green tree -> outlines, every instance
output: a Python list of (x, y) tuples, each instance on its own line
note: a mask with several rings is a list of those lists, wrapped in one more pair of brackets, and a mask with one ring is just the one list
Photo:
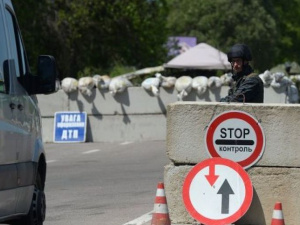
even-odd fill
[(30, 0), (28, 1), (14, 1), (15, 8), (19, 19), (27, 52), (29, 56), (29, 61), (36, 63), (36, 59), (39, 54), (50, 54), (56, 57), (61, 74), (61, 78), (68, 76), (76, 77), (80, 71), (98, 71), (98, 73), (106, 73), (113, 69), (115, 65), (131, 66), (137, 68), (160, 65), (164, 62), (167, 51), (164, 46), (167, 39), (167, 32), (165, 28), (168, 11), (165, 0), (147, 0), (143, 1), (137, 0), (75, 0), (71, 1), (65, 0), (45, 0), (37, 1)]
[(173, 35), (182, 36), (193, 36), (197, 37), (198, 42), (205, 42), (214, 46), (226, 52), (228, 51), (229, 47), (236, 43), (245, 43), (249, 45), (254, 56), (254, 65), (256, 69), (261, 70), (269, 69), (273, 64), (275, 57), (279, 50), (276, 46), (278, 39), (276, 23), (272, 11), (272, 4), (267, 0), (245, 0), (241, 1), (227, 0), (203, 1), (205, 0), (168, 0), (170, 11), (168, 19), (168, 29), (173, 32)]
[(116, 65), (132, 66), (138, 68), (161, 65), (163, 63), (166, 55), (166, 49), (164, 48), (167, 38), (167, 32), (165, 28), (168, 11), (165, 0), (147, 0), (143, 1), (137, 0), (75, 0), (71, 1), (65, 0), (42, 0), (37, 2), (30, 0), (29, 1), (14, 1), (15, 6), (21, 26), (30, 61), (37, 58), (38, 54), (51, 54), (55, 56), (61, 73), (61, 78), (68, 76), (76, 77), (79, 71), (98, 71), (98, 73), (104, 73), (108, 72)]
[(81, 69), (85, 66), (101, 67), (105, 69), (111, 68), (114, 64), (118, 63), (140, 67), (155, 65), (160, 62), (165, 53), (161, 48), (166, 39), (166, 32), (164, 32), (165, 14), (165, 5), (163, 1), (151, 1), (127, 0), (119, 1), (91, 0), (87, 1), (79, 0), (70, 2), (68, 9), (63, 12), (60, 11), (58, 20), (59, 24), (65, 23), (70, 34), (67, 39), (69, 47), (72, 51), (73, 65), (78, 65)]
[(27, 48), (28, 59), (33, 70), (35, 72), (37, 61), (38, 55), (44, 54), (48, 51), (47, 47), (49, 43), (49, 39), (46, 37), (49, 37), (48, 20), (48, 12), (49, 14), (48, 1), (46, 0), (35, 1), (33, 0), (29, 0), (27, 1), (13, 1), (13, 2), (18, 19), (24, 41)]
[(288, 0), (290, 1), (279, 0), (273, 1), (276, 16), (275, 17), (278, 25), (278, 29), (280, 32), (280, 40), (279, 45), (280, 49), (280, 53), (277, 58), (276, 62), (281, 63), (285, 61), (299, 61), (300, 57), (299, 45), (300, 47), (300, 0)]

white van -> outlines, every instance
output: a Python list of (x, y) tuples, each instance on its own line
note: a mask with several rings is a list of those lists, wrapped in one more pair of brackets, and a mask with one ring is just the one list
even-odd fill
[(35, 94), (49, 94), (55, 92), (56, 88), (55, 84), (57, 75), (55, 61), (53, 57), (49, 56), (40, 56), (38, 60), (38, 75), (31, 74), (27, 60), (26, 54), (21, 35), (12, 4), (10, 0), (0, 0), (0, 222), (24, 225), (42, 225), (45, 219), (46, 207), (46, 200), (44, 191), (46, 176), (46, 161), (41, 132), (41, 122), (40, 113)]

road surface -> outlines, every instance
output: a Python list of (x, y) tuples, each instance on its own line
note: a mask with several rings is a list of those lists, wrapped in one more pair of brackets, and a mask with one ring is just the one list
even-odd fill
[(61, 144), (45, 144), (48, 165), (46, 186), (47, 208), (47, 213), (45, 225), (114, 225), (123, 225), (153, 210), (155, 195), (156, 193), (157, 183), (163, 181), (164, 166), (168, 164), (169, 160), (166, 155), (166, 150), (165, 141), (147, 141), (149, 142), (99, 143)]

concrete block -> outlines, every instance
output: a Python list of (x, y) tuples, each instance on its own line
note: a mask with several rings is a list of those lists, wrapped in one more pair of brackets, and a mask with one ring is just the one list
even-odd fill
[(174, 89), (160, 89), (160, 96), (156, 97), (151, 94), (140, 87), (131, 87), (122, 93), (119, 93), (113, 96), (107, 91), (103, 90), (93, 89), (92, 94), (90, 97), (82, 95), (80, 92), (74, 92), (70, 94), (70, 110), (76, 110), (85, 111), (89, 114), (94, 115), (101, 115), (134, 114), (162, 114), (166, 113), (166, 107), (168, 103), (176, 102), (176, 96), (174, 93)]
[[(92, 118), (104, 118), (101, 126), (90, 126), (87, 140), (111, 141), (116, 140), (122, 141), (126, 139), (130, 141), (142, 139), (140, 140), (162, 140), (163, 135), (166, 131), (166, 120), (167, 104), (177, 103), (177, 92), (174, 88), (168, 89), (160, 88), (160, 96), (156, 97), (146, 91), (141, 87), (129, 87), (125, 92), (118, 94), (114, 97), (106, 90), (93, 89), (91, 97), (82, 95), (79, 91), (67, 94), (61, 89), (56, 93), (48, 95), (37, 95), (42, 117), (44, 131), (43, 135), (45, 142), (51, 142), (53, 139), (53, 119), (55, 112), (64, 111), (85, 111)], [(182, 101), (186, 102), (190, 101), (197, 102), (218, 102), (220, 98), (226, 96), (229, 88), (228, 86), (222, 86), (221, 88), (212, 90), (208, 89), (202, 96), (198, 96), (194, 90)], [(276, 90), (276, 92), (271, 88), (265, 88), (265, 100), (275, 102), (284, 102), (285, 98), (285, 91)], [(132, 130), (132, 133), (125, 132), (114, 139), (115, 134), (122, 132), (118, 127), (124, 127), (124, 120), (119, 118), (130, 118), (136, 123), (126, 123), (126, 128), (121, 128), (124, 130)], [(111, 120), (116, 128), (110, 133), (111, 128), (107, 123)], [(151, 121), (145, 123), (150, 117), (160, 119)], [(107, 116), (116, 116), (116, 118), (105, 119)], [(142, 115), (145, 115), (145, 120), (138, 118)], [(105, 133), (101, 138), (96, 134)], [(92, 130), (96, 127), (99, 130)], [(94, 119), (100, 121), (103, 119)], [(119, 125), (115, 124), (119, 121)], [(104, 137), (109, 138), (104, 140)], [(204, 115), (207, 113), (203, 111)], [(106, 130), (103, 130), (104, 126)], [(147, 125), (147, 127), (142, 126)]]
[[(69, 94), (70, 108), (71, 112), (76, 110), (85, 111), (89, 114), (126, 114), (153, 114), (166, 113), (166, 106), (171, 103), (177, 102), (177, 91), (173, 88), (168, 89), (160, 88), (160, 94), (157, 98), (150, 92), (145, 90), (141, 87), (130, 87), (122, 93), (119, 93), (113, 96), (106, 90), (93, 89), (91, 96), (82, 95), (79, 91)], [(229, 88), (225, 86), (221, 88), (213, 90), (207, 90), (202, 96), (198, 96), (194, 90), (189, 93), (189, 95), (182, 101), (219, 101), (222, 96), (226, 96)]]
[(253, 104), (229, 103), (189, 102), (178, 102), (169, 105), (167, 113), (167, 153), (170, 159), (176, 164), (195, 164), (209, 157), (205, 143), (205, 137), (206, 129), (212, 119), (219, 114), (225, 111), (236, 110), (240, 110), (246, 112), (261, 121), (261, 125), (265, 135), (266, 139), (265, 151), (261, 159), (257, 164), (259, 166), (271, 166), (294, 167), (300, 167), (300, 151), (298, 151), (300, 145), (299, 132), (299, 125), (296, 121), (300, 121), (300, 105), (296, 104)]
[(43, 118), (42, 119), (42, 134), (43, 142), (47, 143), (52, 142), (53, 142), (53, 138), (54, 124), (54, 118), (52, 117), (45, 117)]
[[(154, 115), (103, 115), (105, 116), (97, 115), (88, 115), (87, 125), (86, 142), (111, 142), (134, 141), (157, 140), (166, 140), (166, 120), (165, 115), (161, 114)], [(42, 122), (43, 130), (43, 142), (53, 142), (54, 118), (43, 118)]]
[(104, 116), (89, 116), (88, 129), (88, 137), (87, 141), (94, 142), (108, 142), (131, 141), (158, 140), (166, 140), (166, 120), (165, 115), (161, 114), (155, 115), (126, 115)]
[[(69, 111), (85, 111), (89, 114), (93, 115), (124, 114), (151, 114), (166, 113), (166, 106), (177, 101), (177, 91), (173, 88), (168, 89), (160, 88), (160, 94), (157, 98), (151, 93), (145, 90), (141, 87), (129, 87), (125, 92), (116, 94), (114, 97), (106, 90), (93, 89), (91, 96), (82, 95), (79, 91), (73, 92), (68, 95), (64, 93), (65, 97), (69, 98)], [(208, 89), (202, 96), (198, 96), (195, 90), (192, 90), (187, 97), (182, 100), (185, 101), (214, 102), (218, 102), (222, 96), (223, 97), (227, 95), (229, 87), (227, 86), (223, 86), (220, 88), (212, 90)], [(265, 88), (265, 102), (280, 103), (285, 103), (286, 99), (285, 91), (280, 89), (276, 92), (271, 88)]]
[[(233, 224), (240, 225), (254, 224), (265, 225), (270, 224), (275, 203), (278, 201), (282, 203), (284, 216), (285, 220), (285, 224), (294, 225), (298, 225), (300, 218), (300, 212), (298, 208), (300, 200), (300, 193), (299, 189), (300, 181), (300, 168), (287, 168), (265, 167), (253, 167), (248, 170), (254, 189), (254, 193), (253, 200), (249, 209), (245, 215), (238, 221)], [(172, 224), (192, 224), (194, 220), (189, 214), (185, 208), (182, 197), (182, 189), (185, 177), (192, 168), (191, 165), (174, 166), (172, 163), (166, 166), (165, 165), (164, 179), (165, 189), (168, 205), (169, 212)]]
[(271, 87), (265, 87), (264, 90), (264, 103), (288, 103), (287, 94), (287, 88), (285, 87), (278, 88), (274, 88), (270, 86)]
[(37, 95), (38, 103), (41, 113), (42, 117), (54, 117), (55, 112), (62, 111), (67, 111), (69, 110), (68, 101), (68, 97), (63, 90), (59, 90), (58, 92), (52, 94), (46, 95)]
[(189, 171), (191, 170), (192, 166), (185, 165), (179, 166), (175, 166), (172, 164), (170, 164), (165, 166), (164, 177), (164, 184), (168, 207), (170, 219), (172, 224), (191, 224), (194, 220), (190, 215), (185, 208), (183, 201), (182, 195), (183, 187), (184, 180)]

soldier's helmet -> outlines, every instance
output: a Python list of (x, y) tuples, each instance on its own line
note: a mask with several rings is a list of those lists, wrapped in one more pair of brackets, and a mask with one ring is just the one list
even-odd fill
[(232, 59), (235, 58), (241, 58), (246, 61), (251, 61), (252, 59), (252, 55), (250, 50), (248, 46), (244, 44), (236, 44), (232, 46), (227, 54), (228, 60), (230, 62), (232, 62)]

